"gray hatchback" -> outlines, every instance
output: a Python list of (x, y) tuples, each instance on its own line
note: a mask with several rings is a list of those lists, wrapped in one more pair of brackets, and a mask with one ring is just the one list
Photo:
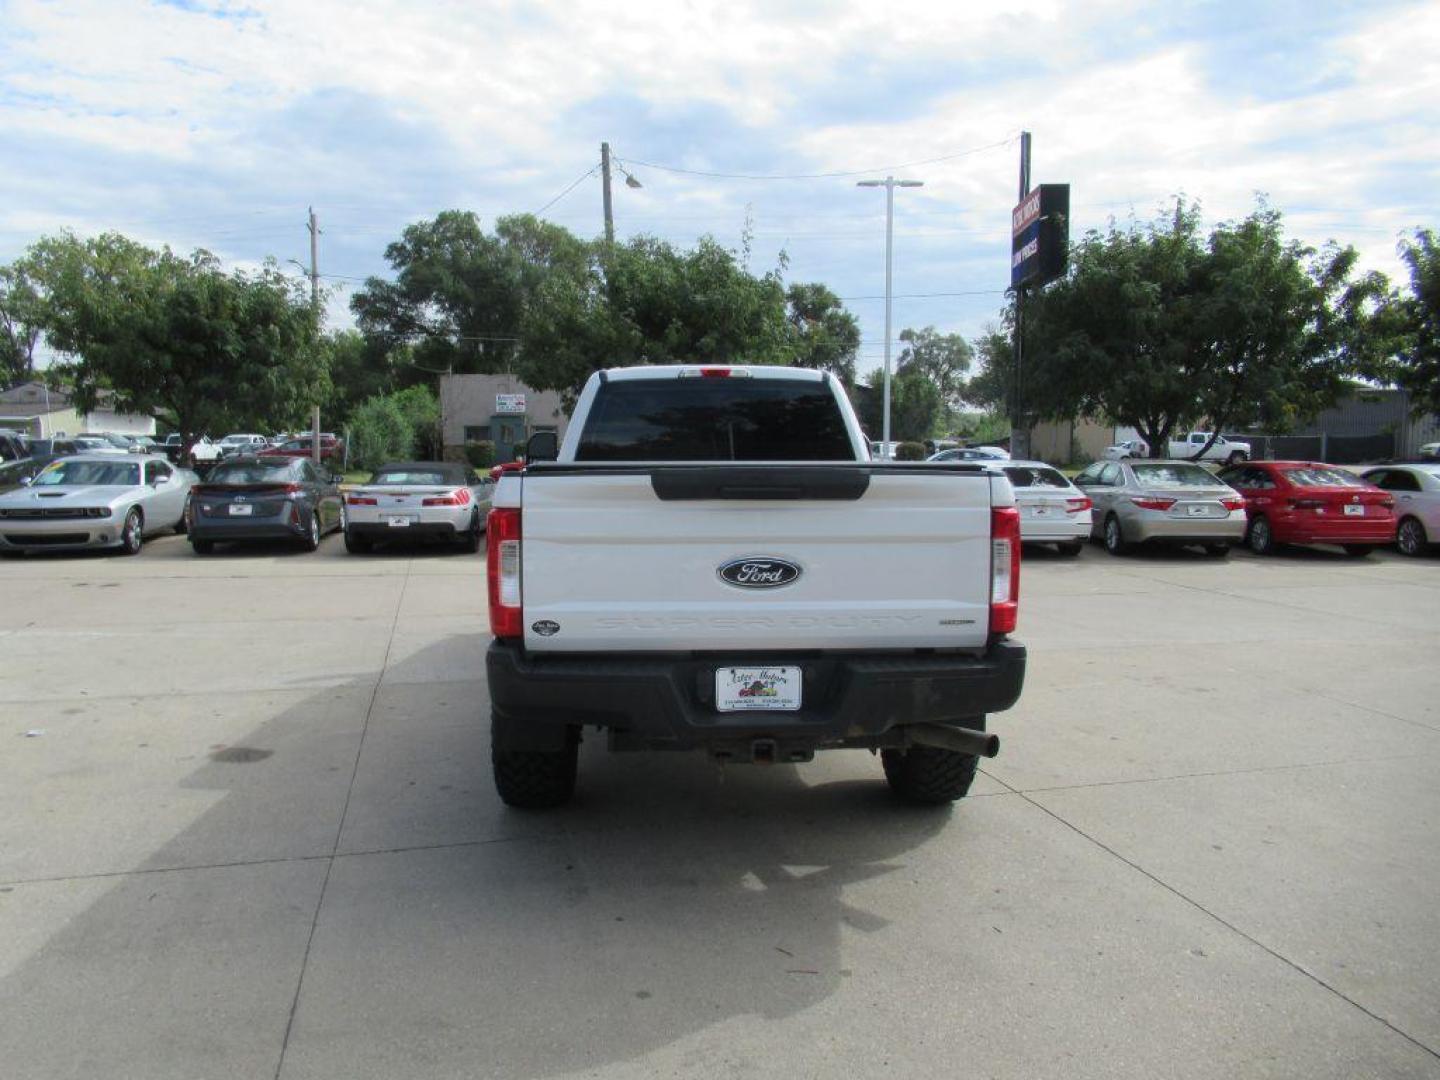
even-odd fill
[(1202, 546), (1210, 555), (1222, 557), (1245, 537), (1246, 524), (1244, 497), (1201, 466), (1190, 462), (1162, 460), (1129, 460), (1093, 463), (1075, 478), (1075, 482), (1094, 503), (1092, 537), (1100, 539), (1111, 554), (1121, 555), (1137, 544), (1154, 541), (1180, 545)]

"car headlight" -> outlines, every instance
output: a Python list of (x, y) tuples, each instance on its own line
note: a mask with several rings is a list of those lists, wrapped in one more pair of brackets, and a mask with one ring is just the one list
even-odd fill
[(106, 518), (111, 516), (112, 512), (109, 507), (98, 507), (96, 508), (89, 508), (85, 511), (86, 517), (97, 518)]

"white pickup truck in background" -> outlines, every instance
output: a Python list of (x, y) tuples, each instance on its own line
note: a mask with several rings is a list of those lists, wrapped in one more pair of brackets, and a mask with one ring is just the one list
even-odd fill
[(1019, 520), (1005, 473), (984, 465), (875, 462), (842, 387), (826, 373), (777, 366), (615, 368), (593, 374), (581, 393), (562, 446), (550, 435), (532, 439), (525, 468), (500, 478), (488, 522), (488, 581), (492, 642), (487, 655), (495, 781), (503, 801), (521, 807), (554, 806), (572, 797), (582, 728), (604, 728), (612, 750), (705, 750), (721, 762), (807, 762), (819, 748), (860, 748), (880, 752), (886, 778), (899, 796), (912, 801), (945, 803), (967, 793), (980, 755), (994, 756), (999, 740), (985, 733), (986, 714), (1008, 708), (1019, 698), (1026, 650), (1010, 639), (1018, 612)]
[(1169, 445), (1169, 456), (1174, 459), (1216, 461), (1234, 464), (1248, 460), (1251, 456), (1251, 443), (1227, 440), (1224, 436), (1216, 435), (1213, 443), (1197, 458), (1200, 451), (1212, 439), (1212, 432), (1191, 432), (1182, 440), (1170, 440)]

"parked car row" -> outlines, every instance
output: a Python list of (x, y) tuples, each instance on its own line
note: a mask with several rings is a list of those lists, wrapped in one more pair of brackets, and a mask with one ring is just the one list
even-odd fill
[(210, 555), (217, 545), (288, 539), (313, 552), (329, 532), (342, 531), (348, 551), (359, 554), (391, 540), (423, 538), (447, 542), (473, 553), (480, 549), (494, 481), (461, 464), (438, 462), (398, 462), (381, 467), (367, 484), (342, 492), (343, 478), (307, 458), (268, 453), (233, 458), (217, 464), (203, 480), (193, 471), (176, 467), (159, 455), (84, 454), (7, 463), (0, 472), (0, 554), (15, 555), (29, 551), (115, 549), (125, 554), (138, 554), (146, 537), (169, 531), (187, 533), (195, 554)]

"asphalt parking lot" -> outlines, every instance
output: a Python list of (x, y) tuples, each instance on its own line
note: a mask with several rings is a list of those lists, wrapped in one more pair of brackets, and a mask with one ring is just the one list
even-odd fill
[(197, 558), (178, 536), (150, 542), (139, 557), (51, 557), (0, 561), (0, 1068), (6, 1078), (793, 1077), (1440, 1077), (1440, 620), (1440, 559), (1350, 558), (1317, 552), (1219, 562), (1191, 554), (1026, 558), (1020, 636), (1032, 649), (1027, 689), (1017, 709), (992, 721), (1005, 747), (954, 810), (916, 812), (891, 802), (877, 762), (861, 751), (830, 754), (805, 767), (717, 767), (694, 757), (609, 757), (594, 739), (583, 748), (580, 795), (566, 811), (529, 816), (502, 808), (491, 788), (482, 657), (487, 638), (482, 558), (424, 551), (349, 558), (333, 535), (314, 556), (274, 549)]

